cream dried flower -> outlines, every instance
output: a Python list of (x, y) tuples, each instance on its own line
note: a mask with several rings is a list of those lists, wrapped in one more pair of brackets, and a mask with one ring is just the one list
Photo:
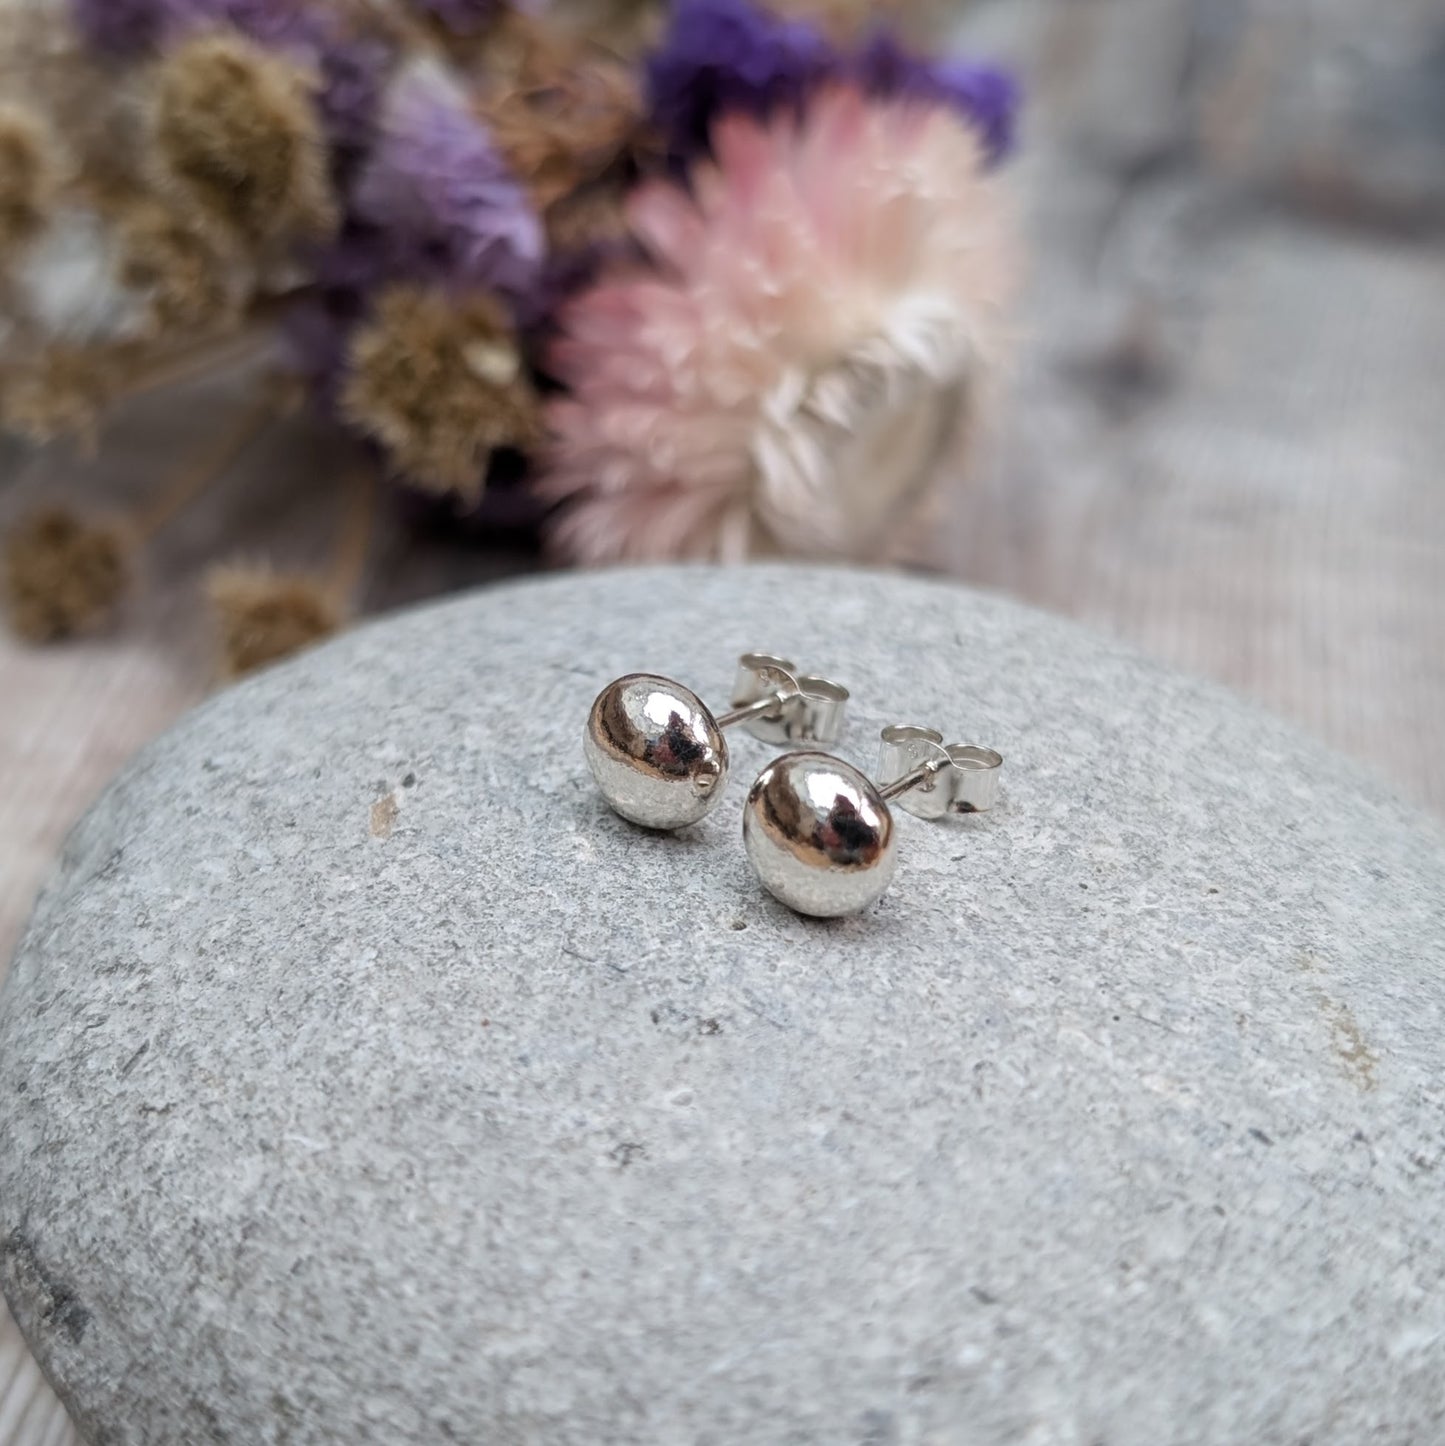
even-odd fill
[[(120, 273), (122, 252), (113, 220), (93, 205), (67, 202), (56, 209), (38, 243), (28, 247), (10, 272), (16, 304), (9, 320), (27, 348), (36, 337), (76, 347), (137, 339), (146, 330), (144, 300), (126, 287)], [(0, 344), (12, 350), (17, 337), (6, 336)]]
[(40, 444), (70, 433), (91, 445), (98, 418), (127, 372), (138, 361), (136, 346), (148, 329), (143, 298), (126, 288), (118, 274), (119, 253), (115, 230), (107, 218), (91, 206), (66, 203), (57, 209), (38, 242), (27, 247), (9, 275), (11, 305), (0, 310), (0, 431), (9, 431)]
[(766, 124), (732, 115), (714, 129), (715, 163), (694, 168), (690, 193), (661, 182), (642, 189), (630, 208), (631, 225), (657, 265), (606, 279), (565, 308), (551, 368), (571, 392), (547, 409), (556, 439), (542, 491), (565, 504), (552, 534), (562, 553), (583, 562), (677, 557), (733, 559), (768, 550), (863, 559), (883, 554), (966, 436), (1004, 345), (1016, 249), (1006, 210), (974, 132), (947, 109), (905, 101), (871, 101), (844, 87), (817, 97), (801, 120), (782, 114)]

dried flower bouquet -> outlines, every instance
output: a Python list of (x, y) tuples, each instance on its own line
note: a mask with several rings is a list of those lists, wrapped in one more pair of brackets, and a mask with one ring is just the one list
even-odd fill
[[(54, 504), (5, 539), (4, 593), (13, 626), (36, 641), (64, 637), (110, 616), (133, 576), (131, 554), (234, 462), (281, 408), (303, 398), (350, 442), (358, 475), (438, 499), (481, 529), (499, 500), (515, 518), (519, 498), (563, 561), (745, 556), (765, 552), (837, 557), (880, 556), (970, 433), (1002, 346), (1016, 247), (991, 169), (1011, 146), (1016, 90), (1004, 71), (907, 51), (890, 32), (763, 10), (747, 0), (681, 0), (666, 14), (513, 9), (494, 0), (11, 0), (0, 19), (0, 426), (38, 446), (99, 444), (107, 410), (129, 396), (259, 353), (280, 373), (239, 417), (219, 418), (204, 456), (183, 458), (139, 515), (103, 520)], [(225, 564), (208, 580), (231, 672), (249, 669), (328, 633), (345, 617), (360, 569), (373, 484), (357, 481), (358, 514), (329, 578), (287, 577)]]

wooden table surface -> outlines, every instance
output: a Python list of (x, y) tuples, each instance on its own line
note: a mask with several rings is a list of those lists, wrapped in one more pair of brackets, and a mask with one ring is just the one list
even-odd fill
[[(1168, 663), (1221, 680), (1379, 770), (1382, 784), (1445, 814), (1445, 397), (1445, 112), (1412, 112), (1417, 57), (1445, 56), (1445, 25), (1429, 3), (1311, 6), (1312, 28), (1291, 33), (1288, 7), (1179, 0), (994, 0), (971, 7), (964, 28), (981, 49), (1015, 59), (1033, 90), (1023, 157), (1014, 172), (1033, 257), (1015, 375), (986, 458), (957, 497), (928, 564), (1114, 632)], [(213, 685), (213, 665), (196, 599), (203, 562), (279, 540), (283, 562), (323, 556), (336, 521), (336, 464), (322, 437), (299, 420), (257, 448), (217, 494), (185, 516), (147, 559), (149, 585), (114, 635), (39, 651), (0, 635), (0, 973), (62, 834), (120, 764)], [(0, 451), (0, 526), (43, 497), (143, 496), (171, 454), (202, 437), (237, 399), (225, 381), (183, 398), (149, 398), (109, 427), (96, 462)], [(392, 534), (373, 561), (367, 603), (379, 608), (516, 569), (516, 557), (410, 545)], [(59, 1446), (69, 1431), (0, 1312), (0, 1443)], [(1371, 58), (1342, 102), (1322, 109), (1308, 78), (1341, 56)]]

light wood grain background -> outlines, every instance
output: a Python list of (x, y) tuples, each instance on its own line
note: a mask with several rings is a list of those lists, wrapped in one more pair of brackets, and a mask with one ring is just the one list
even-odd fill
[[(1031, 91), (1022, 158), (1014, 169), (1033, 272), (1006, 407), (981, 465), (958, 493), (928, 564), (1098, 626), (1169, 662), (1229, 684), (1379, 770), (1383, 784), (1445, 814), (1445, 48), (1445, 21), (1435, 0), (1366, 5), (1334, 0), (993, 0), (967, 8), (962, 30), (975, 49), (1017, 62)], [(148, 557), (149, 585), (113, 636), (37, 651), (0, 636), (0, 972), (64, 831), (125, 758), (213, 686), (212, 661), (195, 591), (200, 566), (220, 554), (269, 546), (287, 563), (324, 559), (337, 522), (337, 462), (320, 435), (298, 420), (254, 449), (217, 494), (184, 518)], [(142, 401), (109, 428), (96, 462), (0, 452), (0, 525), (43, 497), (142, 496), (171, 459), (237, 405), (234, 382)], [(376, 609), (515, 571), (526, 558), (407, 542), (392, 530), (373, 559), (367, 602)], [(0, 1314), (0, 1446), (62, 1446), (70, 1432), (5, 1317)]]

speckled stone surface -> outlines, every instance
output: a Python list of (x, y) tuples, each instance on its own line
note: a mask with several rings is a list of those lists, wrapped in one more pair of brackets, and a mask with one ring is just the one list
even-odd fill
[[(1346, 763), (1208, 686), (1168, 674), (1071, 626), (948, 586), (837, 571), (582, 575), (482, 593), (378, 624), (216, 699), (143, 754), (74, 833), (0, 1000), (0, 1276), (18, 1319), (91, 1441), (135, 1446), (281, 1443), (846, 1443), (983, 1446), (1416, 1446), (1445, 1439), (1445, 853), (1440, 836)], [(643, 834), (608, 811), (582, 765), (579, 730), (598, 685), (629, 669), (661, 670), (720, 701), (744, 648), (790, 653), (852, 686), (857, 704), (842, 753), (869, 764), (881, 723), (921, 721), (1006, 753), (1005, 799), (992, 815), (933, 823), (900, 817), (901, 861), (893, 889), (867, 917), (825, 923), (795, 917), (757, 888), (738, 840), (741, 799), (767, 748), (738, 737), (729, 798), (703, 825), (674, 836)]]

